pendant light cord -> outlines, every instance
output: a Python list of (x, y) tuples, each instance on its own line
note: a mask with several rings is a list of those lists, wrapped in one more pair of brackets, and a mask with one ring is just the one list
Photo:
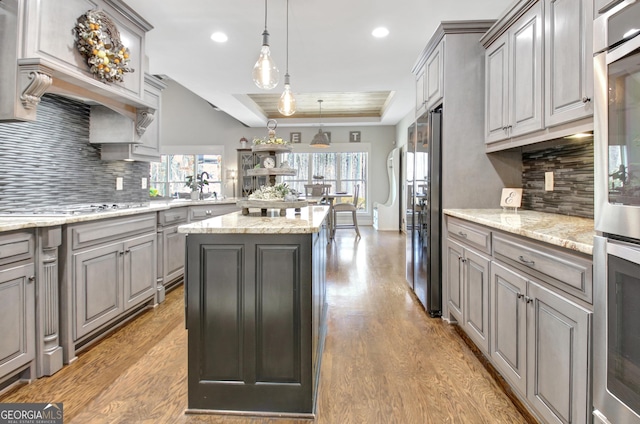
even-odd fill
[(288, 75), (288, 69), (289, 49), (289, 0), (287, 0), (286, 5), (287, 9), (286, 18), (286, 75)]
[(265, 31), (267, 31), (267, 0), (265, 0)]

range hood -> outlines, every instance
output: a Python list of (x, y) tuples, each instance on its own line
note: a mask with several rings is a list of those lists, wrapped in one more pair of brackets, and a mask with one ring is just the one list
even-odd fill
[[(32, 121), (37, 119), (37, 108), (41, 97), (46, 93), (58, 94), (93, 105), (99, 105), (102, 111), (108, 110), (130, 119), (139, 136), (153, 118), (156, 106), (144, 101), (145, 35), (153, 27), (121, 0), (1, 0), (0, 7), (0, 69), (0, 121)], [(134, 72), (125, 74), (122, 82), (104, 82), (91, 73), (85, 58), (77, 50), (73, 30), (79, 17), (91, 9), (97, 9), (105, 13), (117, 29), (123, 44), (130, 50), (129, 63)]]

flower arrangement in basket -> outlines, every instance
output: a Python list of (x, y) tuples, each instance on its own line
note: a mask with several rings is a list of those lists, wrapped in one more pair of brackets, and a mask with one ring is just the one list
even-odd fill
[(286, 201), (296, 201), (298, 196), (297, 192), (289, 187), (288, 187), (286, 183), (280, 183), (273, 186), (263, 186), (249, 195), (249, 199), (254, 200)]
[(96, 75), (104, 82), (123, 81), (123, 73), (134, 72), (129, 66), (129, 49), (122, 44), (119, 32), (113, 22), (103, 11), (95, 10), (89, 10), (83, 15), (79, 17), (73, 31), (76, 38), (76, 48), (86, 60), (92, 74)]

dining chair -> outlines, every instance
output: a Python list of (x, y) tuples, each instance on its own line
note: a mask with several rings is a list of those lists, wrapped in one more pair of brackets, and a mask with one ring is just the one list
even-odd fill
[(327, 194), (329, 189), (332, 186), (329, 184), (304, 184), (306, 197), (320, 197)]
[[(360, 234), (357, 221), (357, 207), (359, 196), (359, 184), (356, 184), (354, 190), (353, 199), (351, 203), (340, 203), (334, 204), (332, 209), (333, 219), (333, 231), (335, 234), (335, 230), (341, 228), (354, 228), (358, 237), (360, 237)], [(352, 224), (338, 224), (337, 217), (339, 213), (347, 213), (347, 212), (351, 213), (352, 217)]]

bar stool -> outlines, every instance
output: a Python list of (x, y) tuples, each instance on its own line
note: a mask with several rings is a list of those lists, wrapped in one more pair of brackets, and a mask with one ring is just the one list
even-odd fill
[[(355, 187), (354, 192), (353, 199), (352, 203), (340, 203), (334, 204), (332, 209), (333, 219), (333, 229), (334, 235), (336, 229), (343, 228), (354, 228), (359, 239), (360, 235), (357, 220), (357, 207), (359, 196), (359, 183)], [(345, 213), (347, 212), (351, 213), (352, 217), (352, 224), (342, 224), (338, 225), (337, 216), (338, 213)]]

